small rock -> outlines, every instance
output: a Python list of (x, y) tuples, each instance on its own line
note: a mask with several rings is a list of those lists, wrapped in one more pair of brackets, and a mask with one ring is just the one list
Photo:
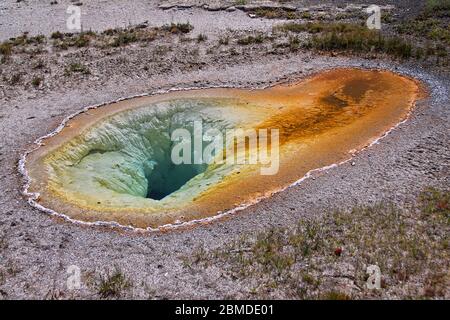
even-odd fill
[(52, 245), (51, 244), (44, 241), (40, 241), (39, 245), (41, 249), (46, 250), (47, 250), (51, 249)]
[(166, 10), (174, 8), (176, 5), (168, 3), (169, 4), (160, 4), (158, 7), (159, 9)]
[(219, 11), (228, 9), (226, 7), (226, 6), (219, 4), (211, 4), (207, 5), (205, 5), (202, 7), (206, 10), (211, 11)]

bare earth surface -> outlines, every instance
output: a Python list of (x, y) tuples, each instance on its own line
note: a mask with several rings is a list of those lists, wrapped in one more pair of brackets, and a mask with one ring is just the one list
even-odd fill
[[(121, 297), (148, 298), (248, 298), (252, 289), (248, 284), (232, 277), (218, 267), (195, 269), (185, 268), (183, 257), (189, 256), (200, 247), (210, 249), (221, 248), (234, 239), (273, 227), (288, 227), (296, 224), (299, 218), (318, 218), (331, 208), (349, 208), (357, 204), (368, 205), (388, 201), (399, 204), (412, 200), (427, 186), (446, 187), (450, 184), (449, 165), (450, 78), (448, 74), (423, 69), (412, 63), (407, 64), (343, 57), (321, 56), (305, 52), (282, 55), (261, 54), (256, 52), (245, 53), (233, 60), (214, 56), (204, 59), (202, 63), (179, 61), (166, 67), (143, 72), (139, 64), (141, 58), (147, 56), (145, 48), (135, 48), (130, 58), (132, 67), (121, 69), (112, 58), (97, 56), (93, 53), (69, 52), (66, 57), (51, 53), (44, 57), (51, 74), (57, 64), (92, 53), (95, 57), (90, 77), (61, 78), (49, 79), (39, 90), (24, 86), (14, 89), (2, 84), (0, 100), (0, 213), (0, 298), (98, 298), (98, 291), (88, 283), (98, 274), (118, 267), (133, 285)], [(240, 212), (226, 220), (184, 231), (144, 235), (118, 232), (100, 228), (82, 227), (53, 218), (29, 206), (21, 194), (23, 180), (17, 169), (17, 161), (33, 141), (51, 131), (67, 116), (87, 106), (162, 89), (217, 86), (262, 87), (284, 80), (297, 79), (318, 71), (343, 66), (389, 69), (421, 80), (429, 91), (430, 98), (418, 104), (410, 118), (378, 143), (357, 155), (352, 161), (316, 175), (300, 184)], [(210, 40), (229, 28), (237, 30), (269, 30), (276, 21), (250, 18), (242, 11), (210, 11), (199, 8), (162, 10), (150, 1), (131, 1), (124, 6), (122, 1), (92, 1), (82, 5), (86, 12), (86, 29), (100, 30), (148, 21), (153, 25), (189, 21), (194, 27), (194, 34), (205, 33)], [(17, 2), (9, 0), (0, 3), (0, 38), (5, 39), (29, 31), (34, 34), (45, 34), (64, 29), (64, 11), (68, 1), (60, 1), (55, 7), (40, 1)], [(71, 265), (80, 266), (84, 281), (82, 289), (73, 291), (66, 289), (67, 269)], [(401, 292), (390, 293), (380, 293), (383, 298), (401, 296)]]
[[(213, 9), (231, 7), (239, 1), (200, 1), (196, 0), (180, 1), (158, 1), (136, 0), (132, 1), (110, 0), (97, 0), (95, 1), (85, 1), (82, 6), (82, 24), (83, 30), (103, 31), (109, 28), (125, 27), (147, 22), (152, 26), (159, 26), (167, 23), (190, 22), (194, 27), (196, 33), (218, 34), (228, 29), (243, 30), (269, 30), (274, 22), (262, 19), (252, 19), (245, 12), (238, 10), (231, 12)], [(29, 32), (33, 35), (42, 34), (48, 35), (56, 31), (64, 31), (66, 27), (66, 21), (69, 16), (66, 12), (68, 5), (78, 3), (77, 1), (63, 0), (54, 5), (38, 0), (33, 0), (17, 2), (16, 0), (4, 0), (0, 5), (0, 40), (16, 36), (24, 32)], [(376, 4), (385, 5), (394, 5), (399, 8), (404, 15), (417, 11), (421, 5), (421, 1), (397, 1), (375, 0), (370, 2), (360, 1), (352, 1), (351, 4), (362, 5)], [(349, 1), (324, 1), (310, 0), (308, 1), (290, 1), (295, 5), (301, 8), (307, 8), (313, 5), (319, 8), (335, 7), (339, 5), (344, 8)], [(205, 4), (213, 10), (206, 10), (202, 9)], [(258, 3), (270, 3), (270, 1), (254, 1)], [(160, 6), (168, 9), (161, 11)]]

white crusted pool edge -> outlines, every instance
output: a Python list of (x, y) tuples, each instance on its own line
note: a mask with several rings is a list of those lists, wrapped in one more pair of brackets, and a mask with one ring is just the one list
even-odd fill
[[(43, 206), (37, 202), (40, 196), (39, 192), (30, 192), (29, 189), (31, 183), (31, 179), (26, 168), (27, 156), (42, 146), (44, 140), (57, 134), (66, 126), (67, 122), (78, 115), (93, 109), (99, 108), (103, 106), (135, 98), (152, 96), (171, 92), (217, 88), (234, 88), (252, 90), (259, 90), (274, 86), (276, 84), (281, 84), (287, 81), (282, 81), (263, 86), (250, 88), (242, 86), (223, 85), (203, 87), (193, 87), (173, 88), (165, 90), (158, 90), (148, 93), (140, 94), (128, 97), (124, 97), (104, 103), (88, 106), (64, 118), (58, 127), (49, 133), (35, 140), (32, 144), (34, 147), (29, 149), (22, 154), (18, 163), (18, 169), (24, 178), (25, 182), (22, 189), (22, 192), (31, 206), (52, 216), (58, 217), (68, 222), (85, 226), (94, 226), (116, 228), (128, 231), (148, 233), (174, 230), (199, 225), (206, 224), (235, 214), (259, 202), (287, 189), (300, 184), (313, 176), (313, 174), (335, 168), (352, 160), (356, 155), (378, 143), (401, 125), (407, 122), (416, 104), (414, 103), (405, 117), (399, 122), (386, 131), (380, 136), (358, 150), (353, 150), (349, 152), (349, 158), (342, 161), (308, 171), (305, 175), (294, 182), (288, 185), (263, 196), (256, 198), (251, 201), (238, 206), (225, 212), (219, 211), (213, 216), (201, 219), (196, 219), (184, 222), (163, 225), (156, 228), (149, 227), (145, 228), (141, 228), (128, 225), (124, 225), (114, 221), (102, 221), (88, 222), (71, 218), (66, 214), (58, 212)], [(322, 72), (336, 68), (346, 68), (356, 67), (360, 69), (371, 70), (389, 70), (390, 68), (371, 67), (363, 66), (352, 66), (347, 65), (315, 71), (310, 74), (302, 74), (301, 77), (293, 75), (291, 81), (296, 81), (312, 75), (313, 73)], [(410, 76), (407, 72), (391, 71), (401, 75)]]

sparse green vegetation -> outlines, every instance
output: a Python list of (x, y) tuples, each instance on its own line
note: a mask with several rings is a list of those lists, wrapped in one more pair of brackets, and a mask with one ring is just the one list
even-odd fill
[(203, 42), (207, 40), (207, 36), (206, 35), (201, 33), (201, 35), (200, 33), (197, 37), (197, 42)]
[(301, 44), (301, 43), (300, 39), (296, 36), (289, 36), (289, 45), (290, 51), (296, 51), (300, 48)]
[(420, 198), (421, 212), (427, 216), (431, 216), (430, 215), (442, 218), (448, 224), (450, 224), (450, 192), (444, 192), (438, 189), (434, 188), (429, 188), (422, 193)]
[[(413, 205), (405, 204), (404, 209), (388, 204), (383, 204), (367, 207), (356, 207), (351, 210), (341, 210), (329, 212), (317, 219), (301, 219), (296, 227), (288, 228), (273, 228), (267, 231), (258, 232), (236, 240), (224, 248), (208, 251), (201, 248), (194, 251), (191, 257), (183, 259), (186, 268), (206, 267), (215, 265), (240, 281), (256, 282), (260, 285), (256, 291), (262, 298), (268, 292), (281, 290), (288, 298), (329, 299), (344, 299), (379, 296), (380, 292), (366, 289), (367, 274), (365, 269), (369, 265), (378, 265), (382, 272), (382, 286), (385, 290), (401, 287), (408, 291), (406, 295), (410, 297), (438, 297), (444, 295), (442, 287), (446, 280), (445, 272), (449, 267), (448, 239), (450, 231), (448, 222), (450, 191), (430, 189), (422, 193), (417, 203)], [(354, 291), (342, 291), (340, 287), (335, 285), (334, 279), (351, 279), (351, 287), (360, 289)], [(416, 282), (422, 277), (423, 281)]]
[(12, 38), (9, 40), (12, 45), (14, 46), (25, 45), (36, 44), (40, 44), (44, 43), (46, 39), (44, 35), (39, 35), (31, 37), (28, 36), (28, 33), (24, 33), (24, 34), (15, 38)]
[(237, 40), (237, 44), (242, 45), (246, 45), (259, 44), (264, 42), (265, 37), (261, 34), (256, 34), (258, 35), (250, 35), (243, 37), (242, 37)]
[(66, 75), (69, 75), (73, 73), (77, 73), (86, 74), (84, 75), (90, 74), (90, 71), (88, 67), (80, 63), (71, 63), (65, 70)]
[(4, 56), (10, 56), (12, 53), (12, 44), (8, 42), (4, 42), (0, 44), (0, 54), (2, 54)]
[(35, 64), (34, 62), (33, 69), (43, 69), (45, 66), (45, 64), (43, 60), (41, 59), (39, 59)]
[(27, 43), (30, 44), (41, 44), (45, 42), (46, 41), (46, 37), (43, 35), (39, 35), (37, 36), (28, 38), (28, 39)]
[(437, 65), (438, 64), (448, 65), (449, 61), (448, 47), (450, 46), (450, 27), (448, 20), (450, 17), (450, 0), (428, 0), (423, 11), (415, 18), (404, 21), (395, 26), (396, 31), (400, 34), (415, 38), (418, 42), (417, 47), (422, 47), (416, 50), (414, 56), (420, 59), (426, 59), (430, 56), (435, 56)]
[(63, 34), (59, 32), (56, 32), (51, 35), (51, 38), (54, 40), (53, 43), (54, 46), (61, 49), (66, 50), (70, 47), (74, 47), (81, 48), (89, 46), (91, 39), (95, 36), (90, 32), (82, 33), (74, 35), (75, 34)]
[(116, 47), (122, 47), (137, 42), (149, 42), (155, 40), (159, 32), (163, 31), (175, 34), (182, 34), (190, 32), (193, 28), (189, 23), (181, 23), (168, 25), (161, 28), (148, 28), (144, 25), (122, 29), (123, 28), (112, 29), (108, 29), (100, 33), (96, 33), (91, 31), (81, 33), (76, 35), (70, 34), (63, 34), (58, 31), (52, 34), (51, 38), (54, 40), (53, 45), (58, 48), (65, 50), (71, 47), (76, 47), (80, 48), (89, 46), (93, 46), (101, 48)]
[(424, 15), (432, 15), (440, 17), (450, 17), (450, 0), (427, 0), (426, 3), (425, 8)]
[(222, 45), (228, 45), (229, 43), (229, 36), (224, 36), (226, 37), (221, 37), (219, 40), (219, 44)]
[(59, 31), (55, 31), (57, 32), (53, 32), (51, 35), (51, 39), (58, 39), (62, 40), (64, 38), (64, 34)]
[[(309, 23), (286, 23), (280, 26), (275, 27), (273, 31), (278, 31), (294, 33), (308, 33), (312, 35), (304, 45), (307, 49), (315, 49), (325, 51), (344, 51), (354, 53), (381, 53), (404, 59), (412, 58), (425, 59), (431, 56), (435, 56), (437, 64), (448, 64), (448, 49), (446, 48), (450, 43), (450, 29), (445, 20), (437, 18), (448, 9), (447, 1), (441, 2), (430, 1), (426, 7), (425, 14), (420, 15), (418, 18), (399, 23), (395, 27), (397, 32), (411, 36), (419, 36), (423, 39), (433, 40), (435, 43), (424, 48), (424, 45), (416, 42), (413, 46), (411, 41), (405, 38), (394, 35), (386, 35), (386, 33), (379, 31), (367, 29), (364, 24), (340, 23), (308, 22)], [(392, 22), (392, 14), (384, 14), (384, 23)]]
[(3, 236), (0, 236), (0, 252), (8, 247), (8, 243), (5, 235), (1, 235)]
[(138, 38), (135, 32), (131, 31), (123, 30), (125, 31), (119, 31), (118, 33), (111, 44), (111, 46), (115, 47), (119, 47), (125, 45), (138, 41)]
[(385, 53), (397, 57), (405, 59), (410, 58), (413, 53), (413, 48), (411, 44), (398, 37), (392, 37), (384, 38), (379, 32), (366, 29), (361, 29), (363, 30), (340, 33), (333, 32), (320, 35), (315, 35), (307, 45), (307, 47), (326, 51), (342, 50), (361, 53), (368, 52), (376, 52)]
[(298, 17), (296, 12), (291, 10), (286, 10), (282, 8), (259, 8), (250, 12), (254, 14), (258, 17), (269, 19), (285, 19), (289, 20), (293, 19), (297, 19)]
[(365, 53), (370, 52), (385, 53), (397, 57), (406, 59), (413, 55), (413, 48), (410, 43), (398, 37), (385, 37), (378, 31), (368, 29), (364, 26), (360, 25), (344, 23), (288, 23), (275, 28), (279, 30), (296, 33), (306, 32), (312, 34), (310, 40), (306, 42), (305, 47), (310, 49), (314, 49), (324, 51), (347, 51), (355, 53)]
[(189, 23), (171, 23), (170, 25), (166, 25), (161, 28), (164, 30), (170, 32), (174, 34), (185, 34), (190, 32), (193, 30), (193, 26)]
[[(123, 29), (119, 28), (115, 29), (109, 29), (99, 33), (88, 31), (76, 34), (68, 33), (63, 33), (59, 31), (53, 32), (50, 37), (52, 41), (53, 46), (62, 50), (66, 50), (70, 48), (82, 48), (90, 46), (94, 46), (99, 48), (118, 47), (124, 46), (138, 41), (147, 42), (152, 41), (157, 38), (158, 32), (169, 32), (175, 34), (184, 34), (189, 32), (194, 28), (188, 23), (169, 24), (161, 28), (147, 28), (145, 24)], [(2, 61), (6, 61), (6, 57), (10, 56), (15, 46), (23, 46), (33, 44), (44, 44), (46, 40), (45, 36), (41, 35), (30, 38), (26, 32), (22, 35), (0, 44), (0, 52), (2, 55)], [(21, 52), (35, 54), (43, 50), (39, 48), (31, 50), (21, 49)]]
[(447, 28), (441, 25), (440, 21), (436, 19), (430, 18), (431, 19), (419, 20), (413, 20), (407, 21), (402, 23), (397, 26), (397, 30), (400, 34), (415, 35), (422, 37), (428, 40), (442, 41), (448, 45), (450, 45), (450, 29), (447, 25)]
[(432, 56), (436, 57), (436, 64), (441, 65), (448, 65), (449, 61), (448, 47), (450, 46), (450, 27), (448, 20), (450, 17), (450, 0), (428, 0), (423, 11), (417, 17), (398, 23), (395, 27), (396, 32), (407, 37), (414, 38), (416, 42), (416, 49), (413, 56), (419, 59), (427, 59)]
[(323, 300), (351, 300), (351, 297), (344, 293), (337, 291), (329, 291), (320, 296), (320, 299)]
[[(140, 41), (145, 42), (149, 42), (155, 40), (157, 33), (157, 29), (148, 29), (136, 27), (137, 28), (121, 29), (108, 29), (101, 34), (107, 38), (98, 40), (101, 41), (109, 41), (107, 46), (118, 47), (124, 46)], [(108, 40), (109, 37), (113, 37), (113, 40), (111, 41)]]
[(41, 84), (43, 80), (41, 77), (34, 77), (31, 82), (31, 84), (35, 87), (39, 87)]
[(16, 85), (20, 83), (22, 79), (22, 75), (20, 73), (16, 73), (12, 75), (9, 82), (12, 85)]
[(109, 298), (119, 298), (125, 293), (123, 292), (130, 288), (131, 284), (127, 277), (123, 274), (119, 268), (117, 268), (112, 272), (108, 272), (105, 274), (100, 276), (99, 280), (97, 284), (97, 292), (100, 297), (104, 299)]
[(275, 30), (287, 31), (295, 33), (307, 32), (312, 34), (325, 32), (346, 33), (358, 31), (362, 29), (368, 29), (361, 25), (346, 23), (323, 23), (319, 22), (297, 23), (292, 22), (290, 23), (286, 23), (282, 25), (275, 27)]
[(73, 45), (79, 48), (88, 46), (90, 41), (89, 36), (85, 34), (81, 34), (74, 38), (74, 40)]
[(306, 11), (304, 12), (302, 12), (300, 16), (302, 19), (306, 19), (308, 20), (312, 19), (312, 14), (310, 12)]

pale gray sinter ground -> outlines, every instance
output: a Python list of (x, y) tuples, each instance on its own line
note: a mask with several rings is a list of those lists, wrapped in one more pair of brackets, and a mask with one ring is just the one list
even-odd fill
[[(17, 2), (16, 0), (4, 0), (0, 5), (0, 40), (6, 39), (17, 36), (24, 32), (28, 32), (32, 35), (44, 34), (48, 35), (56, 31), (68, 32), (66, 22), (69, 16), (66, 11), (68, 6), (77, 3), (84, 3), (80, 7), (82, 11), (82, 25), (84, 30), (100, 31), (112, 28), (125, 27), (146, 22), (151, 26), (159, 26), (170, 22), (183, 23), (189, 21), (194, 27), (196, 33), (219, 33), (228, 29), (247, 30), (269, 30), (272, 26), (273, 22), (262, 19), (252, 19), (244, 12), (240, 10), (233, 11), (231, 15), (227, 10), (210, 11), (201, 9), (202, 4), (209, 3), (212, 8), (215, 3), (225, 3), (226, 7), (233, 3), (239, 3), (239, 1), (152, 1), (144, 0), (124, 1), (118, 0), (96, 1), (82, 1), (60, 0), (56, 5), (51, 5), (46, 1), (34, 0)], [(421, 7), (422, 1), (395, 1), (373, 0), (371, 1), (352, 1), (351, 4), (369, 4), (392, 5), (399, 7), (404, 14), (417, 11)], [(292, 1), (288, 4), (303, 8), (311, 6), (340, 6), (345, 7), (349, 2), (344, 0), (334, 1)], [(185, 2), (185, 9), (178, 10), (174, 8), (166, 10), (159, 10), (159, 5), (178, 4), (182, 6)], [(264, 3), (264, 1), (254, 1), (256, 3)], [(251, 5), (252, 1), (246, 1)]]

